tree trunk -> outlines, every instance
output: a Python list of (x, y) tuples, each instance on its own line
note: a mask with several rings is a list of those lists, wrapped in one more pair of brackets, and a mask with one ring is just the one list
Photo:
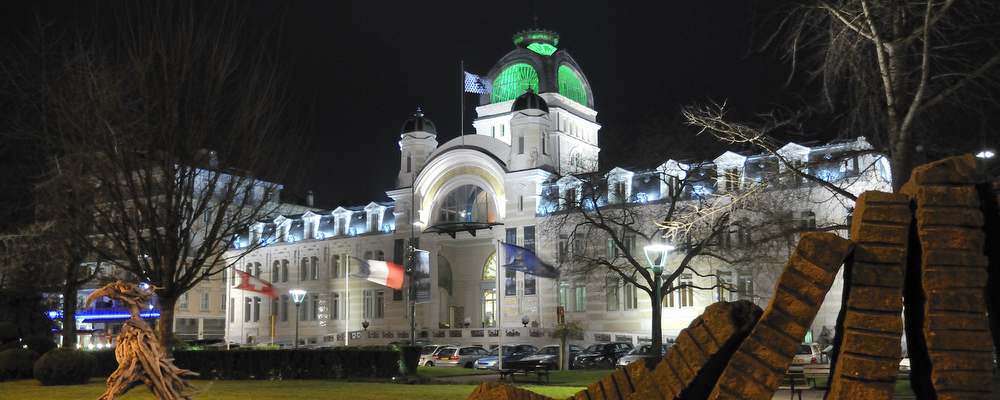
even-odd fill
[(661, 321), (662, 317), (662, 310), (661, 303), (662, 299), (657, 299), (656, 297), (655, 291), (649, 294), (651, 301), (652, 309), (651, 352), (650, 356), (654, 355), (659, 356), (660, 349), (662, 346), (662, 325)]
[(913, 168), (913, 162), (914, 150), (911, 141), (898, 140), (891, 144), (892, 148), (889, 161), (890, 165), (893, 192), (898, 192), (905, 182), (908, 181)]
[(77, 309), (77, 287), (73, 282), (68, 280), (63, 286), (62, 294), (63, 298), (62, 333), (62, 348), (75, 349), (77, 343), (76, 326), (76, 321), (75, 317)]
[(160, 314), (156, 327), (156, 331), (161, 347), (167, 355), (171, 354), (170, 343), (173, 336), (174, 320), (175, 308), (177, 297), (172, 295), (166, 296), (162, 295), (158, 295)]

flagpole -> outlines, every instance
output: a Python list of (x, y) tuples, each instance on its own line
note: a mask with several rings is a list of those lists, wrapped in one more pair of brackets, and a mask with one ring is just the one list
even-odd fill
[(350, 269), (350, 256), (346, 256), (345, 260), (345, 320), (344, 333), (345, 331), (344, 342), (345, 347), (349, 345), (349, 334), (350, 312), (351, 307), (350, 300), (350, 289), (349, 285)]
[[(225, 302), (229, 303), (232, 295), (231, 286), (231, 282), (233, 282), (232, 274), (235, 272), (229, 270), (229, 274), (225, 274), (224, 276), (226, 291), (226, 297)], [(230, 349), (230, 342), (228, 335), (231, 330), (228, 315), (224, 315), (227, 321), (225, 330), (226, 350)], [(235, 317), (235, 310), (231, 309), (235, 307), (235, 304), (223, 304), (224, 307), (226, 307), (227, 314), (231, 311)], [(229, 269), (235, 269), (231, 266), (228, 266)], [(231, 303), (235, 303), (234, 301)]]
[(459, 129), (462, 140), (462, 145), (465, 146), (464, 135), (464, 97), (465, 93), (464, 80), (464, 60), (460, 60), (459, 86), (460, 98), (460, 125)]
[(503, 355), (503, 348), (502, 350), (504, 332), (502, 325), (502, 303), (500, 278), (502, 274), (502, 264), (500, 240), (497, 240), (497, 251), (496, 264), (497, 268), (496, 273), (497, 287), (496, 300), (497, 298), (496, 315), (498, 334), (498, 359), (497, 363), (499, 371), (503, 369), (502, 359)]

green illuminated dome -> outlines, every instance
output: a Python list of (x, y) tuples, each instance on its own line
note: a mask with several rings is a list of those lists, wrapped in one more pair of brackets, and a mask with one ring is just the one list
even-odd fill
[(550, 93), (557, 93), (585, 107), (594, 108), (594, 99), (589, 83), (576, 62), (565, 49), (559, 49), (560, 35), (552, 31), (537, 29), (532, 29), (519, 32), (513, 36), (513, 42), (516, 48), (508, 53), (496, 63), (488, 75), (492, 83), (492, 92), (480, 96), (480, 104), (497, 103), (514, 100), (529, 91), (539, 94)]
[(436, 125), (428, 118), (426, 118), (422, 112), (421, 108), (418, 107), (412, 116), (405, 121), (400, 132), (404, 134), (412, 132), (424, 131), (436, 135)]

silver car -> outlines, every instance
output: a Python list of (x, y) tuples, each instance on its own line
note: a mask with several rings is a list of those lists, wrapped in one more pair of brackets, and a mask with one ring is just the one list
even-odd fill
[(462, 347), (446, 347), (440, 350), (435, 357), (434, 365), (443, 366), (458, 366), (466, 368), (472, 368), (474, 364), (478, 359), (486, 356), (489, 352), (484, 348), (476, 346), (464, 346)]
[[(649, 355), (652, 345), (647, 344), (634, 349), (622, 357), (618, 359), (617, 366), (626, 366), (633, 362), (643, 359)], [(661, 345), (660, 357), (664, 356), (672, 345), (672, 343), (665, 343)]]
[(423, 366), (434, 366), (435, 364), (437, 353), (441, 350), (447, 347), (456, 347), (456, 345), (426, 345), (422, 347), (418, 365)]

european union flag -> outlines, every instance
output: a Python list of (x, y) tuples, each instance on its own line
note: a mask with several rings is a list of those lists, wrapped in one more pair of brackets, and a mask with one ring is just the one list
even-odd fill
[(464, 91), (468, 93), (483, 94), (490, 93), (492, 90), (492, 86), (490, 82), (482, 77), (463, 70), (464, 74)]
[(560, 272), (554, 267), (541, 261), (535, 253), (525, 248), (516, 245), (505, 243), (501, 243), (503, 254), (503, 261), (502, 266), (505, 268), (521, 271), (527, 274), (549, 278), (558, 278)]

